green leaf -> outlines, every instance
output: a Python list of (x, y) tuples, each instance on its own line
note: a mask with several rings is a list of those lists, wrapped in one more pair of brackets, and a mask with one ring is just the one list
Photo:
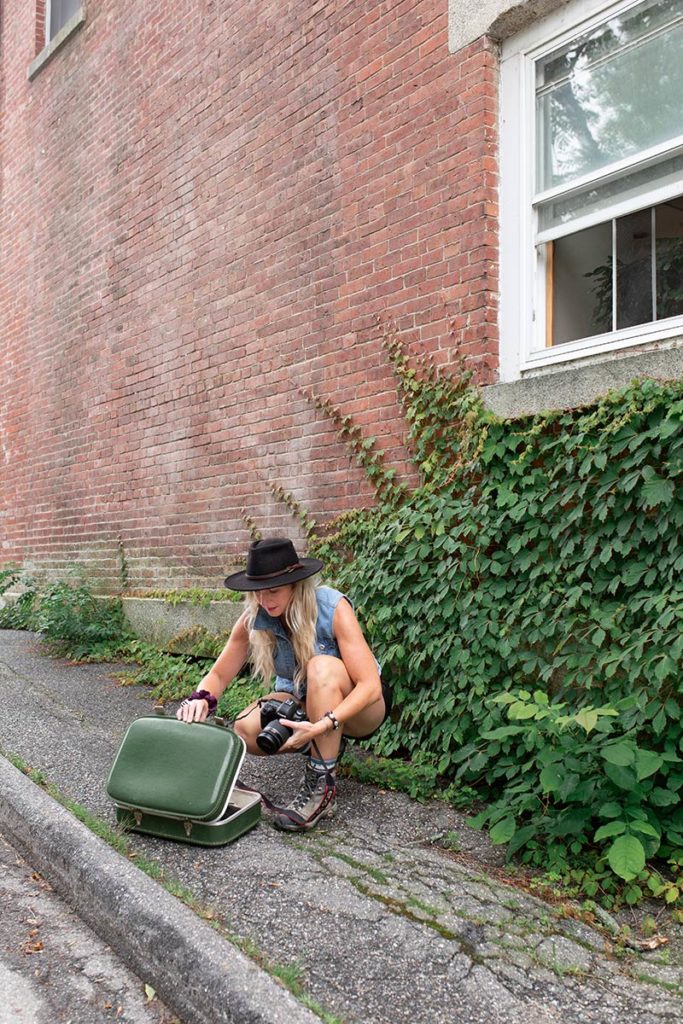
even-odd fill
[(680, 797), (676, 792), (660, 787), (655, 787), (650, 794), (649, 800), (650, 804), (656, 807), (662, 807), (671, 806), (679, 803)]
[(593, 633), (591, 637), (591, 642), (597, 647), (601, 647), (606, 635), (605, 630), (598, 628)]
[(468, 827), (478, 831), (482, 829), (488, 817), (489, 809), (486, 808), (478, 814), (468, 819), (467, 822)]
[(622, 814), (622, 806), (615, 802), (607, 802), (600, 807), (598, 813), (600, 817), (611, 818), (615, 818)]
[(525, 729), (521, 726), (504, 726), (482, 733), (481, 735), (483, 739), (490, 740), (498, 740), (505, 739), (523, 732)]
[(560, 788), (563, 782), (564, 774), (556, 765), (549, 765), (540, 771), (540, 781), (544, 792), (557, 792)]
[(678, 667), (671, 657), (665, 654), (659, 659), (654, 671), (655, 677), (661, 682), (665, 681), (668, 677), (677, 675), (678, 671)]
[(516, 702), (516, 698), (512, 694), (504, 692), (495, 696), (491, 699), (492, 703), (501, 704), (513, 704)]
[(627, 766), (634, 764), (636, 757), (636, 749), (634, 744), (627, 741), (622, 741), (604, 746), (601, 751), (602, 757), (612, 765)]
[(490, 830), (489, 835), (493, 844), (500, 845), (507, 843), (512, 837), (516, 830), (515, 820), (512, 816), (508, 816), (496, 823)]
[(641, 492), (644, 502), (646, 508), (652, 508), (662, 504), (669, 505), (673, 499), (674, 493), (674, 486), (672, 482), (654, 474), (644, 483)]
[(625, 881), (630, 881), (637, 877), (645, 865), (645, 853), (642, 843), (635, 837), (631, 835), (621, 835), (614, 842), (608, 850), (607, 858), (612, 871)]
[(524, 720), (532, 718), (538, 713), (538, 706), (521, 702), (517, 702), (508, 708), (508, 715), (511, 720)]
[(598, 719), (598, 710), (587, 708), (582, 710), (575, 715), (576, 722), (584, 728), (587, 734), (591, 732), (596, 726)]
[(511, 856), (520, 849), (537, 833), (537, 829), (535, 825), (531, 825), (517, 830), (509, 843), (507, 854)]
[(638, 748), (636, 752), (635, 763), (635, 767), (637, 775), (639, 781), (650, 776), (659, 770), (663, 763), (662, 757), (655, 752)]
[(652, 721), (652, 729), (656, 735), (660, 735), (666, 726), (666, 715), (663, 708), (658, 711)]
[(600, 827), (595, 833), (593, 841), (597, 842), (605, 838), (623, 834), (626, 830), (626, 824), (622, 821), (614, 821)]
[(638, 781), (636, 773), (634, 769), (628, 766), (624, 766), (614, 765), (609, 762), (605, 764), (605, 774), (621, 789), (628, 791), (632, 790), (636, 786)]
[(629, 885), (624, 890), (624, 898), (627, 904), (631, 905), (635, 905), (643, 898), (643, 892), (640, 886), (634, 885)]
[(637, 831), (643, 834), (659, 839), (660, 835), (654, 827), (648, 822), (639, 820), (631, 821), (629, 828), (633, 831)]
[(660, 435), (663, 439), (667, 439), (671, 437), (681, 430), (681, 419), (671, 416), (663, 421), (660, 427)]

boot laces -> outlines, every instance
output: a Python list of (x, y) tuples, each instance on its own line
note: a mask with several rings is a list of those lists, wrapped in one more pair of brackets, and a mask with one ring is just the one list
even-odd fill
[(290, 806), (292, 810), (299, 811), (303, 808), (311, 797), (315, 792), (320, 782), (326, 780), (326, 773), (318, 772), (314, 769), (307, 766), (301, 788), (297, 795)]

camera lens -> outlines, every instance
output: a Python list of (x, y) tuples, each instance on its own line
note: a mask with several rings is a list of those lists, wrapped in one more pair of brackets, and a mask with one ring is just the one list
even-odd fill
[(284, 726), (279, 721), (268, 724), (256, 737), (256, 743), (263, 752), (267, 754), (273, 754), (277, 752), (283, 744), (291, 735), (291, 731)]

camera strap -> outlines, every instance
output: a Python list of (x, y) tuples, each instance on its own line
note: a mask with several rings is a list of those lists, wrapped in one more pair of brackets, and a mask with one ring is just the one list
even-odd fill
[[(277, 813), (286, 812), (287, 808), (274, 803), (261, 791), (239, 782), (239, 788), (247, 792), (257, 794), (266, 808), (271, 811)], [(326, 769), (324, 772), (327, 784), (331, 787), (336, 786), (336, 780), (332, 771)], [(317, 745), (313, 739), (311, 745), (318, 759), (324, 762), (324, 760)]]

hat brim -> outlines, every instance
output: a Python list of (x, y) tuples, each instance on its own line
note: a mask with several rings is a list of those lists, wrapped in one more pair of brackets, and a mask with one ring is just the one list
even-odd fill
[(294, 583), (314, 575), (322, 570), (324, 563), (318, 559), (304, 557), (299, 559), (301, 568), (264, 579), (249, 578), (244, 571), (231, 574), (224, 581), (225, 588), (242, 592), (249, 592), (266, 589), (272, 589)]

